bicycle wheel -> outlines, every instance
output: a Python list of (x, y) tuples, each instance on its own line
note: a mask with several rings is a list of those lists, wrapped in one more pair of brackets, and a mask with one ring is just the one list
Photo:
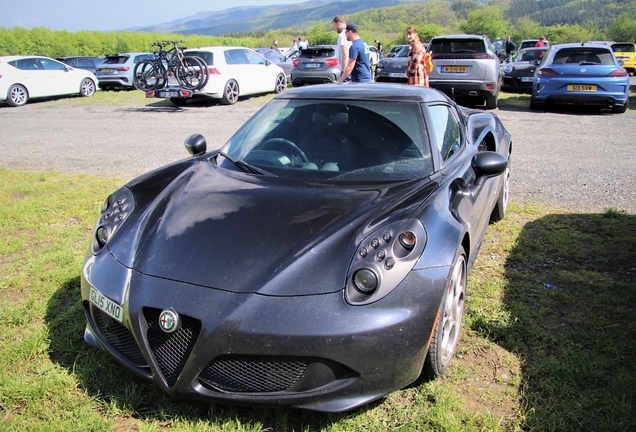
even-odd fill
[(202, 75), (200, 80), (201, 82), (198, 87), (198, 89), (201, 89), (207, 85), (209, 79), (210, 73), (209, 68), (206, 62), (202, 57), (196, 56), (189, 56), (189, 58), (193, 58), (195, 59), (200, 63), (201, 67), (200, 72), (201, 70), (201, 75)]
[(207, 82), (209, 76), (209, 72), (207, 66), (203, 60), (197, 57), (184, 57), (182, 62), (179, 62), (176, 68), (175, 76), (180, 85), (184, 88), (190, 90), (195, 90), (203, 88)]
[(145, 91), (156, 90), (165, 87), (166, 81), (163, 74), (162, 68), (155, 62), (147, 60), (143, 60), (135, 65), (133, 74), (135, 87), (140, 90)]

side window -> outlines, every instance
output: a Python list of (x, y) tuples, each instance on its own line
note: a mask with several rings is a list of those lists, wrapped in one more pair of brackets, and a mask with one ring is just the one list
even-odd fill
[(251, 51), (245, 50), (243, 51), (247, 59), (250, 64), (265, 64), (265, 60), (259, 55), (258, 54)]
[(225, 51), (225, 56), (227, 65), (228, 64), (247, 64), (247, 61), (243, 54), (243, 50), (239, 49), (231, 49), (233, 50), (229, 50)]
[(460, 124), (452, 110), (449, 106), (443, 105), (429, 106), (432, 120), (432, 129), (434, 133), (433, 142), (439, 151), (443, 161), (450, 159), (453, 155), (459, 151), (461, 144)]
[(41, 58), (39, 58), (39, 61), (42, 66), (43, 69), (48, 70), (62, 70), (66, 69), (66, 65), (64, 64), (51, 59)]

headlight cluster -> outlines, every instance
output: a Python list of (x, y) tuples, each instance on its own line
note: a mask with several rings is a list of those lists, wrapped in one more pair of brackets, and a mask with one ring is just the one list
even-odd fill
[(134, 198), (132, 192), (127, 187), (123, 187), (112, 194), (106, 199), (101, 209), (101, 213), (96, 225), (92, 242), (92, 248), (94, 255), (100, 252), (134, 208)]
[(509, 73), (513, 71), (514, 67), (511, 63), (507, 63), (503, 68), (503, 70), (505, 73)]
[(426, 231), (419, 220), (408, 220), (394, 223), (375, 231), (364, 240), (358, 248), (350, 268), (347, 280), (346, 293), (347, 301), (352, 304), (361, 305), (374, 302), (382, 298), (392, 291), (409, 273), (421, 255), (425, 247), (427, 239)]

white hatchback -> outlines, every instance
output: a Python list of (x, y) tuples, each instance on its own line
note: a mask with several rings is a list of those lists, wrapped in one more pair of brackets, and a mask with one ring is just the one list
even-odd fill
[[(209, 71), (209, 80), (203, 89), (194, 92), (193, 97), (202, 96), (219, 99), (222, 104), (234, 104), (240, 96), (272, 92), (281, 93), (287, 86), (286, 74), (283, 69), (260, 55), (251, 49), (243, 47), (203, 47), (184, 51), (187, 56), (197, 56), (203, 59), (207, 63)], [(182, 105), (188, 99), (182, 98), (170, 98), (175, 105)]]
[(48, 57), (38, 56), (2, 56), (0, 60), (0, 101), (4, 101), (11, 106), (17, 107), (26, 104), (29, 99), (62, 95), (78, 94), (87, 97), (92, 96), (97, 89), (97, 79), (93, 73), (82, 69), (77, 69)]

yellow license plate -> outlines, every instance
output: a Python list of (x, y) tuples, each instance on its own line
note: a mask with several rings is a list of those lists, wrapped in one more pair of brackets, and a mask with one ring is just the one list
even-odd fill
[(466, 66), (443, 66), (442, 68), (442, 72), (449, 73), (467, 73), (468, 71), (468, 67)]
[(113, 71), (114, 70), (109, 68), (107, 69), (102, 69), (102, 72), (107, 73), (112, 73)]
[(594, 85), (568, 85), (567, 88), (568, 91), (572, 91), (591, 92), (596, 92), (598, 86)]

